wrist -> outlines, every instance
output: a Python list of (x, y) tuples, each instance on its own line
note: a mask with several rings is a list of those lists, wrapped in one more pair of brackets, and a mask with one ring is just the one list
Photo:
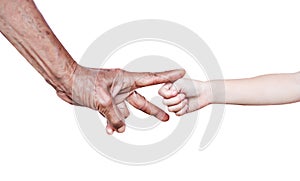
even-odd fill
[[(96, 86), (97, 88), (97, 82), (99, 74), (101, 74), (101, 70), (97, 69), (89, 68), (84, 67), (77, 64), (77, 65), (73, 73), (71, 80), (71, 87), (69, 88), (70, 92), (68, 95), (72, 100), (74, 102), (78, 105), (84, 106), (88, 107), (92, 109), (98, 110), (97, 106), (95, 103), (95, 96), (97, 91)], [(103, 83), (102, 82), (101, 79), (99, 82)]]
[(209, 104), (213, 104), (214, 102), (214, 98), (212, 90), (211, 81), (204, 81), (206, 82), (202, 82), (202, 94), (198, 97), (201, 97), (202, 101), (204, 97), (205, 98), (207, 106)]
[(54, 87), (57, 92), (62, 92), (68, 95), (71, 95), (72, 91), (72, 86), (74, 79), (74, 77), (75, 73), (79, 66), (73, 59), (72, 61), (70, 61), (65, 65), (64, 69), (59, 72), (58, 73), (55, 77), (54, 82), (46, 81), (48, 82)]
[(205, 91), (206, 96), (208, 100), (208, 104), (224, 104), (225, 102), (225, 85), (223, 80), (213, 80), (211, 81), (207, 81), (204, 83)]

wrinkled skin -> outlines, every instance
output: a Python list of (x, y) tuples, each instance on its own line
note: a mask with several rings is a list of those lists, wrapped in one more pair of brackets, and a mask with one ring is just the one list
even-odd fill
[(124, 119), (130, 115), (125, 102), (127, 102), (136, 108), (156, 117), (163, 121), (168, 120), (168, 115), (156, 106), (150, 103), (142, 96), (135, 91), (135, 89), (145, 86), (162, 83), (173, 82), (180, 78), (185, 74), (184, 70), (180, 70), (161, 73), (133, 73), (118, 69), (95, 69), (83, 67), (77, 64), (52, 31), (32, 0), (0, 0), (0, 31), (7, 39), (23, 56), (44, 78), (56, 91), (58, 96), (71, 104), (84, 106), (98, 111), (108, 119), (107, 131), (110, 135), (115, 131), (124, 133), (125, 127)]
[(125, 128), (125, 124), (124, 120), (129, 116), (129, 111), (125, 102), (127, 102), (136, 108), (148, 114), (153, 116), (162, 121), (167, 121), (169, 118), (168, 114), (156, 106), (146, 100), (143, 96), (138, 93), (135, 89), (146, 86), (162, 83), (173, 82), (184, 76), (185, 72), (184, 70), (176, 70), (157, 73), (141, 73), (129, 72), (119, 69), (94, 69), (78, 66), (74, 74), (72, 95), (57, 91), (57, 93), (62, 99), (72, 104), (88, 107), (98, 111), (108, 120), (106, 129), (108, 134), (111, 134), (115, 131), (120, 132), (124, 132)]

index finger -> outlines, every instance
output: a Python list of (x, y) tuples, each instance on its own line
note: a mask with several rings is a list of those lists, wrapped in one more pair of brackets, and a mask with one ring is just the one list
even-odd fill
[(183, 77), (185, 74), (185, 70), (183, 69), (175, 69), (177, 70), (173, 70), (161, 72), (152, 73), (154, 72), (141, 72), (143, 73), (135, 72), (129, 72), (130, 74), (131, 77), (132, 75), (134, 82), (133, 89), (139, 88), (147, 86), (159, 84), (164, 83), (174, 82), (179, 79)]

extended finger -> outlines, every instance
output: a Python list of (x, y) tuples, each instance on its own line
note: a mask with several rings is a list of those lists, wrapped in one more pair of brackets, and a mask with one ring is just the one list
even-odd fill
[(174, 70), (162, 72), (153, 73), (151, 72), (144, 73), (132, 72), (128, 72), (131, 77), (133, 77), (134, 81), (133, 89), (157, 84), (173, 82), (181, 78), (185, 75), (185, 70), (183, 69), (176, 69), (178, 70)]
[(145, 97), (144, 97), (135, 91), (127, 98), (127, 100), (131, 105), (137, 109), (138, 109), (150, 115), (154, 116), (158, 119), (162, 121), (166, 121), (169, 119), (169, 115), (166, 113), (161, 109), (155, 105), (145, 99)]

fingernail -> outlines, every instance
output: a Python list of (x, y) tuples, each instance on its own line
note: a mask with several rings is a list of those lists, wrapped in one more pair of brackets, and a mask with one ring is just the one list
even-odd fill
[(164, 121), (165, 122), (169, 120), (169, 115), (165, 113), (164, 114), (162, 117), (161, 121)]
[(171, 90), (170, 89), (172, 85), (171, 83), (167, 83), (164, 85), (164, 89), (165, 87), (167, 90)]

